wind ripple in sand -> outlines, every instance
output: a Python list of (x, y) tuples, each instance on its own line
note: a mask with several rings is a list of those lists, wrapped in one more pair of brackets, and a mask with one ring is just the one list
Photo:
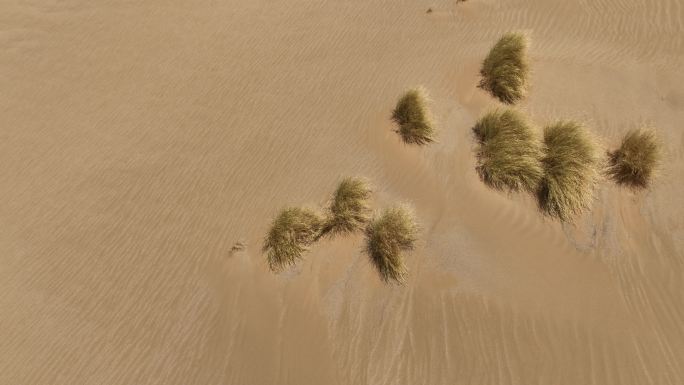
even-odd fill
[[(0, 83), (0, 181), (0, 309), (0, 383), (215, 384), (682, 384), (684, 353), (681, 218), (681, 136), (676, 129), (682, 120), (676, 93), (684, 84), (679, 70), (683, 46), (683, 5), (677, 0), (566, 2), (536, 0), (451, 2), (369, 1), (199, 2), (7, 2), (0, 6)], [(507, 30), (526, 30), (533, 37), (534, 88), (525, 106), (541, 121), (556, 114), (584, 112), (599, 136), (616, 142), (632, 121), (646, 120), (661, 128), (669, 158), (669, 178), (641, 196), (610, 186), (601, 191), (593, 213), (571, 230), (541, 217), (531, 199), (489, 191), (475, 175), (469, 129), (477, 115), (496, 103), (475, 87), (479, 64), (494, 40)], [(284, 205), (320, 204), (340, 175), (364, 175), (375, 181), (375, 207), (411, 200), (425, 229), (420, 247), (406, 257), (412, 273), (406, 287), (384, 286), (361, 250), (362, 236), (327, 241), (313, 248), (296, 270), (276, 277), (269, 272), (258, 249), (274, 210)], [(400, 145), (388, 117), (397, 96), (407, 87), (422, 84), (431, 91), (440, 131), (439, 144), (419, 149)], [(236, 240), (244, 240), (247, 248), (230, 252)]]

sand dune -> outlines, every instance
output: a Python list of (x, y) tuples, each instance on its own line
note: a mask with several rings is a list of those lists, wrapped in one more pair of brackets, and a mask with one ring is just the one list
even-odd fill
[[(0, 347), (0, 384), (684, 384), (684, 210), (682, 206), (684, 91), (684, 3), (678, 0), (545, 1), (541, 0), (397, 1), (172, 1), (5, 1), (0, 6)], [(477, 117), (497, 102), (477, 87), (479, 64), (497, 37), (512, 30), (529, 32), (533, 70), (530, 94), (521, 107), (540, 125), (561, 116), (582, 120), (612, 148), (627, 130), (645, 122), (657, 127), (665, 145), (666, 165), (652, 190), (637, 193), (603, 182), (592, 211), (570, 226), (545, 219), (528, 196), (491, 191), (475, 175), (470, 128)], [(276, 276), (270, 273), (259, 247), (271, 218), (282, 205), (322, 204), (341, 175), (366, 176), (376, 184), (375, 208), (397, 201), (413, 202), (423, 229), (419, 248), (407, 258), (411, 274), (405, 287), (385, 286), (362, 253), (360, 235), (319, 242), (299, 267)], [(431, 92), (439, 142), (423, 148), (405, 146), (391, 128), (390, 113), (402, 90), (422, 84)], [(231, 250), (236, 241), (245, 243), (245, 250)]]

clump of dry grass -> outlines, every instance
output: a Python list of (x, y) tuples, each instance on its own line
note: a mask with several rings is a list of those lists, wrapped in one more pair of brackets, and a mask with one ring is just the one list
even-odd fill
[(541, 162), (543, 155), (541, 144), (532, 127), (521, 113), (511, 109), (491, 111), (482, 116), (472, 129), (478, 142), (476, 170), (485, 184), (500, 190), (518, 191), (523, 190), (532, 192), (536, 190), (543, 175), (543, 170)]
[(661, 160), (662, 150), (661, 144), (653, 130), (640, 129), (636, 129), (628, 132), (623, 139), (620, 147), (616, 150), (609, 153), (609, 160), (608, 175), (618, 184), (634, 188), (645, 188), (650, 185)]
[(371, 196), (372, 191), (365, 179), (348, 177), (340, 182), (334, 193), (331, 201), (327, 210), (328, 212), (326, 221), (323, 227), (322, 234), (329, 234), (333, 235), (352, 232), (361, 228), (368, 222), (370, 210), (368, 202)]
[(494, 45), (483, 62), (480, 72), (482, 78), (478, 86), (488, 91), (502, 102), (508, 104), (514, 104), (525, 96), (529, 71), (529, 64), (526, 55), (526, 51), (528, 44), (528, 40), (523, 34), (517, 33), (507, 33)]
[(412, 250), (417, 239), (418, 226), (410, 210), (402, 206), (396, 206), (384, 210), (381, 214), (370, 222), (365, 230), (366, 244), (365, 250), (374, 266), (378, 271), (383, 281), (388, 282), (392, 280), (398, 283), (404, 283), (407, 272), (403, 259), (403, 252)]
[(427, 94), (423, 88), (415, 88), (407, 91), (399, 100), (392, 114), (392, 120), (398, 124), (398, 132), (405, 143), (423, 145), (434, 141), (434, 129), (427, 106), (428, 100)]
[(598, 179), (600, 162), (598, 146), (595, 138), (580, 124), (572, 121), (559, 121), (544, 128), (544, 146), (545, 154), (542, 160), (544, 175), (540, 183), (538, 192), (539, 206), (545, 214), (566, 221), (589, 207), (593, 198), (594, 189)]
[(323, 224), (323, 220), (315, 211), (307, 209), (295, 207), (292, 207), (281, 210), (274, 220), (265, 240), (263, 246), (263, 252), (267, 254), (267, 258), (270, 269), (275, 272), (279, 272), (286, 267), (293, 265), (302, 258), (302, 254), (307, 251), (309, 246), (319, 237)]

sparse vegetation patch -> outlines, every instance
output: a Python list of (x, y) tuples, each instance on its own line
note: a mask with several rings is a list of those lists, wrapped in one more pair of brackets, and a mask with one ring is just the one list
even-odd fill
[(628, 132), (617, 150), (609, 153), (609, 160), (608, 175), (618, 184), (634, 188), (645, 188), (650, 185), (661, 160), (662, 152), (661, 144), (653, 130), (640, 129), (636, 129)]
[(326, 221), (323, 227), (322, 233), (333, 235), (352, 232), (361, 228), (368, 222), (370, 210), (369, 205), (369, 200), (372, 192), (367, 182), (360, 178), (347, 177), (340, 182), (334, 193), (328, 208)]
[(400, 283), (404, 282), (407, 272), (403, 257), (404, 252), (412, 250), (417, 239), (418, 227), (412, 213), (406, 207), (396, 206), (384, 210), (381, 214), (370, 222), (366, 229), (366, 251), (372, 263), (379, 273), (384, 282), (394, 281)]
[(399, 100), (392, 114), (392, 120), (398, 124), (398, 132), (405, 143), (423, 145), (434, 141), (434, 128), (427, 105), (428, 98), (423, 88), (415, 88), (407, 91)]
[(596, 141), (581, 124), (571, 121), (560, 121), (544, 128), (544, 156), (542, 162), (544, 170), (544, 175), (541, 181), (538, 193), (539, 205), (544, 213), (564, 221), (569, 220), (590, 206), (599, 172), (599, 153)]
[(480, 118), (472, 130), (477, 140), (477, 161), (476, 170), (485, 184), (496, 189), (514, 191), (535, 191), (543, 174), (541, 161), (543, 154), (540, 142), (532, 127), (521, 113), (511, 109), (491, 111)]
[(480, 72), (482, 78), (479, 85), (482, 89), (486, 90), (502, 102), (508, 104), (514, 104), (525, 96), (526, 92), (529, 72), (529, 65), (526, 52), (528, 44), (528, 40), (523, 34), (517, 33), (507, 33), (492, 47), (489, 53), (483, 62)]
[(292, 207), (281, 210), (274, 220), (265, 240), (263, 246), (263, 252), (267, 254), (267, 259), (270, 269), (275, 272), (279, 272), (286, 267), (296, 264), (302, 258), (302, 254), (307, 251), (309, 246), (318, 238), (323, 224), (323, 220), (317, 213), (312, 210), (295, 207)]

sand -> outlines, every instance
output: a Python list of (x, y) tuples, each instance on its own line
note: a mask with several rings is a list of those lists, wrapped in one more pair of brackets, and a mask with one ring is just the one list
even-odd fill
[[(601, 0), (597, 1), (497, 0), (287, 1), (156, 1), (4, 0), (0, 4), (0, 384), (598, 384), (684, 384), (684, 156), (684, 4), (679, 0)], [(611, 148), (628, 129), (645, 123), (657, 127), (665, 145), (666, 164), (652, 189), (635, 192), (603, 182), (591, 212), (567, 226), (541, 216), (529, 196), (491, 191), (476, 177), (470, 128), (480, 114), (498, 103), (477, 87), (479, 64), (497, 37), (511, 29), (530, 33), (532, 69), (530, 96), (520, 105), (538, 125), (559, 118), (581, 119)], [(410, 276), (405, 286), (384, 286), (363, 253), (360, 235), (318, 243), (299, 266), (278, 276), (270, 273), (259, 247), (273, 215), (283, 205), (321, 205), (342, 175), (367, 176), (377, 187), (373, 205), (380, 209), (400, 200), (413, 203), (423, 230), (419, 248), (407, 257)], [(404, 88), (422, 84), (431, 92), (439, 142), (422, 148), (404, 145), (392, 130), (391, 109)]]

